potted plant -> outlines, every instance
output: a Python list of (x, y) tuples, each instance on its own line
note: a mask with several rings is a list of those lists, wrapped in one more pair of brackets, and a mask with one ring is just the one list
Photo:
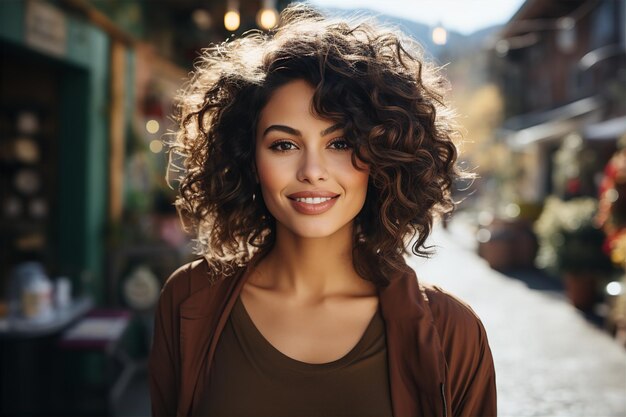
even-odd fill
[(536, 262), (539, 266), (559, 275), (563, 279), (566, 295), (573, 305), (582, 310), (589, 310), (597, 299), (599, 286), (603, 278), (609, 275), (612, 265), (609, 258), (602, 249), (604, 234), (594, 223), (594, 218), (597, 208), (597, 201), (592, 198), (579, 198), (563, 201), (555, 197), (549, 197), (539, 218), (535, 224), (534, 228), (539, 240), (539, 250)]

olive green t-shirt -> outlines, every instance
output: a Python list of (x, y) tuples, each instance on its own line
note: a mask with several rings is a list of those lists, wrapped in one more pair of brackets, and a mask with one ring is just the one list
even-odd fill
[(378, 309), (359, 341), (346, 355), (334, 361), (321, 364), (310, 364), (290, 358), (272, 346), (256, 327), (247, 312), (239, 297), (218, 342), (209, 377), (209, 389), (199, 401), (202, 416), (238, 417), (248, 416), (261, 417), (308, 417), (319, 416), (392, 417), (387, 364), (384, 322)]

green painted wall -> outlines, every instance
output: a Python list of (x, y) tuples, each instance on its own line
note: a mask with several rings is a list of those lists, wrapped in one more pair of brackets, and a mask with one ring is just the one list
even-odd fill
[[(66, 78), (63, 93), (65, 100), (61, 112), (67, 116), (62, 125), (68, 138), (77, 147), (69, 146), (64, 150), (70, 161), (69, 167), (74, 166), (80, 168), (73, 172), (64, 172), (62, 184), (68, 184), (64, 194), (73, 194), (77, 188), (83, 194), (82, 207), (67, 207), (67, 213), (84, 213), (84, 220), (80, 226), (80, 239), (87, 244), (81, 265), (88, 275), (84, 277), (97, 301), (102, 302), (105, 290), (104, 277), (105, 228), (107, 220), (108, 170), (108, 101), (109, 39), (104, 33), (94, 28), (81, 26), (78, 30), (72, 29), (69, 34), (77, 34), (76, 38), (70, 37), (68, 55), (76, 61), (84, 61), (86, 70), (85, 78), (71, 79)], [(61, 244), (61, 259), (66, 262), (71, 262), (73, 249), (80, 242), (70, 239), (67, 244)], [(83, 112), (82, 117), (85, 122), (83, 129), (77, 130), (73, 129), (73, 114), (77, 111)], [(72, 230), (72, 221), (69, 216), (61, 225), (61, 230)], [(86, 105), (79, 110), (73, 100), (82, 97)], [(79, 26), (79, 22), (71, 22), (70, 29)], [(83, 172), (84, 176), (75, 174)]]
[(0, 1), (0, 37), (6, 40), (17, 42), (23, 42), (24, 22), (24, 7), (22, 2), (18, 1)]
[[(71, 278), (80, 281), (99, 304), (104, 300), (105, 290), (104, 279), (105, 230), (107, 219), (108, 171), (108, 149), (109, 39), (105, 33), (83, 21), (66, 15), (67, 35), (66, 52), (61, 56), (38, 52), (62, 68), (59, 152), (59, 215), (54, 227), (58, 235), (57, 260), (60, 267), (77, 275)], [(0, 1), (0, 38), (24, 48), (31, 49), (25, 42), (24, 27), (25, 1)]]

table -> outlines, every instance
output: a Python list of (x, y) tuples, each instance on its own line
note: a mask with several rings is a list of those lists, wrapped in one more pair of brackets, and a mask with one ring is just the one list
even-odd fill
[(58, 389), (61, 377), (58, 367), (56, 343), (61, 333), (93, 308), (94, 302), (90, 297), (82, 297), (74, 300), (65, 308), (56, 310), (50, 320), (37, 322), (19, 318), (1, 319), (0, 325), (0, 415), (22, 416), (27, 415), (51, 415), (53, 410), (52, 405), (58, 396)]
[(0, 319), (0, 339), (24, 339), (41, 337), (57, 333), (65, 328), (89, 311), (94, 305), (93, 299), (89, 297), (81, 297), (72, 301), (67, 307), (59, 309), (55, 309), (51, 319), (43, 321), (36, 321), (20, 317), (8, 318), (4, 318)]
[[(79, 320), (76, 324), (64, 331), (58, 343), (59, 349), (66, 355), (74, 357), (78, 354), (86, 354), (95, 353), (103, 356), (106, 362), (105, 382), (99, 385), (103, 392), (97, 397), (104, 397), (105, 401), (101, 408), (97, 407), (83, 410), (86, 414), (101, 413), (113, 415), (125, 390), (137, 371), (142, 367), (142, 363), (132, 358), (124, 348), (123, 337), (129, 327), (133, 315), (129, 309), (108, 309), (95, 309)], [(80, 381), (74, 381), (74, 386), (70, 388), (70, 397), (85, 399), (90, 407), (95, 407), (94, 401), (89, 400), (90, 396), (85, 384)], [(121, 368), (119, 372), (112, 371), (117, 367)]]

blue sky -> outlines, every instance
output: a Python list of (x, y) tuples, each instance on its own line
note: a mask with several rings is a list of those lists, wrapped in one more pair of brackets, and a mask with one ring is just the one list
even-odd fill
[(412, 20), (433, 26), (441, 24), (448, 29), (454, 30), (464, 34), (468, 34), (492, 25), (506, 23), (525, 1), (523, 0), (309, 0), (311, 4), (326, 7), (333, 7), (345, 9), (361, 9), (365, 8), (386, 14)]

